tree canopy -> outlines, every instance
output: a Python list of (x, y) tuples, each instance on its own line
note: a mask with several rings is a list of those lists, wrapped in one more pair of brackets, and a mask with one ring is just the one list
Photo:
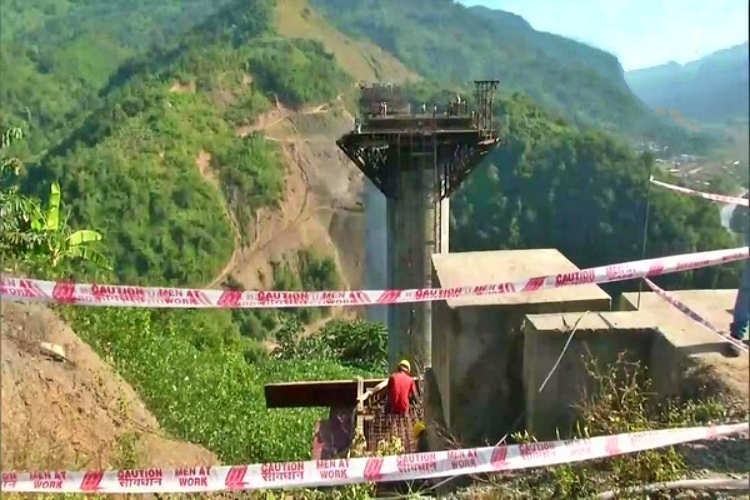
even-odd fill
[[(578, 131), (560, 121), (553, 121), (525, 97), (518, 95), (500, 101), (501, 146), (489, 156), (485, 164), (474, 172), (455, 195), (452, 239), (457, 244), (452, 250), (481, 250), (511, 248), (556, 248), (582, 268), (641, 259), (650, 175), (662, 176), (649, 154), (639, 154), (612, 136), (593, 130)], [(648, 232), (645, 258), (684, 253), (730, 248), (736, 243), (721, 225), (717, 204), (664, 190), (650, 191)], [(723, 266), (663, 277), (670, 287), (736, 287), (739, 266)], [(615, 290), (632, 284), (619, 284)]]

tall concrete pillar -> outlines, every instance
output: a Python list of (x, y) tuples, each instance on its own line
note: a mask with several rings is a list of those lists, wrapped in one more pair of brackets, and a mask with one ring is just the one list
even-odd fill
[[(364, 199), (366, 228), (365, 237), (365, 288), (371, 290), (384, 290), (390, 288), (389, 278), (388, 243), (387, 205), (385, 196), (370, 180), (365, 177)], [(388, 325), (388, 306), (367, 306), (367, 320), (379, 322)]]
[[(388, 260), (390, 264), (390, 289), (426, 288), (432, 287), (431, 256), (437, 250), (436, 211), (439, 206), (435, 199), (435, 171), (430, 169), (415, 168), (400, 172), (398, 180), (401, 196), (388, 200)], [(392, 305), (389, 309), (389, 360), (393, 365), (401, 357), (409, 358), (424, 368), (432, 365), (432, 303), (421, 303)]]
[[(407, 99), (391, 87), (361, 87), (360, 110), (364, 118), (354, 131), (342, 135), (336, 144), (386, 196), (386, 217), (387, 237), (380, 236), (379, 205), (381, 199), (372, 192), (366, 192), (368, 230), (367, 277), (368, 287), (396, 289), (432, 288), (432, 254), (449, 252), (449, 200), (438, 200), (440, 192), (451, 193), (499, 140), (493, 124), (493, 97), (498, 84), (496, 80), (476, 81), (476, 109), (471, 111), (458, 99), (449, 104), (450, 113), (443, 115), (411, 115)], [(394, 305), (388, 308), (389, 361), (393, 364), (401, 357), (409, 358), (416, 369), (428, 372), (432, 365), (432, 303)], [(387, 287), (377, 286), (382, 283), (382, 268), (388, 269)], [(378, 308), (371, 308), (370, 318), (379, 317)], [(387, 249), (384, 260), (378, 253), (384, 244)]]
[[(364, 202), (367, 231), (365, 237), (365, 281), (367, 289), (395, 289), (414, 288), (415, 279), (424, 287), (433, 287), (431, 257), (433, 253), (448, 253), (449, 199), (435, 201), (434, 170), (404, 171), (399, 180), (400, 184), (410, 188), (405, 197), (389, 201), (371, 181), (365, 180)], [(431, 365), (431, 356), (424, 357), (422, 353), (431, 353), (431, 325), (432, 303), (390, 306), (368, 306), (367, 315), (368, 320), (382, 322), (388, 326), (389, 338), (389, 361), (391, 366), (403, 357), (412, 358), (416, 356)], [(414, 338), (415, 345), (405, 343), (403, 338)], [(418, 340), (416, 332), (425, 332)]]

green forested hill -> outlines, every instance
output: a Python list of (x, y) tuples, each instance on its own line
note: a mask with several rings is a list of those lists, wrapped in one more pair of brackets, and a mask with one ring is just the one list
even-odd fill
[[(455, 217), (451, 237), (456, 242), (453, 251), (531, 248), (556, 248), (582, 268), (641, 259), (648, 184), (653, 159), (649, 154), (639, 155), (625, 144), (608, 135), (592, 130), (580, 132), (565, 124), (551, 119), (526, 98), (516, 96), (500, 100), (501, 134), (505, 139), (484, 164), (473, 173), (453, 197), (452, 206)], [(730, 248), (737, 244), (719, 222), (719, 204), (663, 190), (652, 190), (646, 257)], [(739, 279), (739, 266), (723, 266), (665, 276), (658, 281), (668, 288), (712, 288), (735, 287)], [(630, 288), (637, 285), (625, 282), (609, 287), (614, 291)]]
[(672, 62), (660, 66), (628, 72), (626, 78), (629, 86), (638, 97), (651, 108), (677, 109), (683, 116), (707, 123), (724, 123), (728, 120), (735, 119), (746, 123), (750, 104), (750, 87), (748, 43), (746, 43), (713, 53), (698, 60), (682, 65)]
[(474, 14), (488, 20), (495, 32), (505, 32), (507, 36), (514, 36), (528, 44), (547, 56), (556, 59), (558, 64), (571, 65), (575, 68), (585, 67), (587, 71), (592, 70), (609, 83), (621, 91), (628, 91), (627, 86), (623, 78), (623, 70), (617, 58), (613, 55), (607, 52), (573, 40), (555, 34), (537, 31), (523, 18), (512, 13), (480, 6), (475, 6), (468, 9)]
[(0, 72), (3, 76), (3, 83), (0, 87), (0, 125), (24, 125), (29, 137), (23, 144), (36, 153), (63, 137), (71, 122), (81, 115), (83, 111), (94, 109), (98, 104), (97, 93), (125, 60), (149, 50), (153, 45), (162, 45), (206, 19), (226, 1), (200, 0), (193, 1), (169, 0), (164, 2), (84, 0), (2, 0), (0, 19), (2, 46), (0, 50)]
[(120, 280), (131, 283), (142, 282), (203, 283), (211, 279), (228, 259), (233, 247), (229, 222), (214, 188), (202, 178), (196, 163), (200, 151), (210, 154), (212, 168), (218, 173), (224, 193), (237, 214), (248, 216), (257, 208), (275, 203), (283, 191), (283, 168), (276, 145), (255, 137), (237, 139), (235, 128), (252, 122), (257, 114), (269, 107), (272, 94), (292, 105), (331, 100), (350, 82), (333, 59), (315, 42), (283, 39), (273, 34), (272, 26), (274, 2), (262, 0), (238, 2), (217, 12), (175, 41), (120, 65), (101, 85), (96, 109), (75, 124), (31, 169), (27, 187), (32, 190), (51, 179), (59, 179), (76, 219), (105, 232)]

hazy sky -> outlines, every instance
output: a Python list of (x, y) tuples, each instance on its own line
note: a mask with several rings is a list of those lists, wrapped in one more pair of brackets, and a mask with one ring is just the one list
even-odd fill
[(682, 63), (697, 59), (711, 52), (744, 42), (748, 39), (748, 0), (458, 0), (467, 5), (482, 5), (515, 13), (525, 18), (535, 29), (558, 34), (596, 46), (618, 56), (625, 70), (630, 70), (657, 65), (672, 60)]

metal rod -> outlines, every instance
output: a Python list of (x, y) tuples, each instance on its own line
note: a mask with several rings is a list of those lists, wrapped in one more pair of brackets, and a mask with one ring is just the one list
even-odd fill
[[(646, 181), (647, 185), (647, 192), (645, 213), (644, 220), (642, 240), (642, 245), (641, 260), (645, 260), (646, 256), (650, 212), (651, 182), (650, 182), (653, 172), (654, 161), (652, 160), (649, 169), (649, 174)], [(639, 287), (637, 299), (637, 305), (636, 309), (640, 311), (642, 289), (643, 287), (643, 280), (639, 280)]]

